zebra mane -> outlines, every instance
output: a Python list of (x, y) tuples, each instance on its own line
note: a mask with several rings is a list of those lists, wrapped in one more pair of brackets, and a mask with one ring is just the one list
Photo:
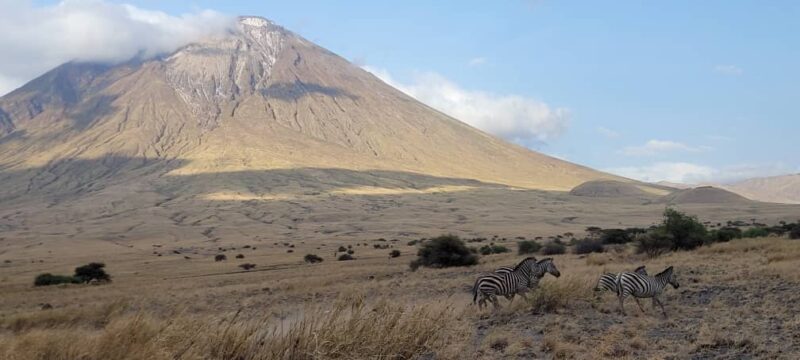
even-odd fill
[(524, 263), (531, 260), (535, 262), (537, 260), (533, 257), (527, 257), (517, 264), (514, 268), (515, 271), (519, 269)]
[(538, 261), (537, 260), (537, 264), (541, 264), (549, 261), (551, 261), (554, 259), (551, 257), (547, 258), (544, 258)]
[(668, 275), (672, 273), (673, 271), (673, 266), (671, 266), (661, 272), (655, 275), (657, 277), (658, 277), (662, 276), (666, 274)]

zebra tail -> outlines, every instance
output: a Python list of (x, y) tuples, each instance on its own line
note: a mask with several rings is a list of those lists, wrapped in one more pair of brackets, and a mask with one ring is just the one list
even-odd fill
[(473, 291), (473, 304), (477, 304), (478, 290), (477, 291), (478, 286), (478, 282), (476, 282), (473, 286), (472, 293)]

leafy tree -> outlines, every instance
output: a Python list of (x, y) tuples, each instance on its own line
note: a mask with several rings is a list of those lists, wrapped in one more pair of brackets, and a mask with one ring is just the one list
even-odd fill
[(110, 275), (105, 272), (104, 268), (106, 264), (102, 263), (93, 262), (86, 265), (75, 268), (75, 272), (74, 276), (78, 281), (87, 283), (93, 280), (104, 281), (110, 281)]
[(705, 226), (698, 221), (696, 217), (687, 215), (671, 208), (667, 208), (664, 213), (664, 217), (663, 228), (666, 233), (672, 236), (673, 242), (672, 250), (682, 249), (685, 250), (690, 250), (702, 245), (707, 242), (708, 232)]

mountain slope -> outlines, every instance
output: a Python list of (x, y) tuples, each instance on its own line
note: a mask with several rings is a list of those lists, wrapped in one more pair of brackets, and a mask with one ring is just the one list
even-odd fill
[(800, 174), (793, 174), (779, 176), (750, 179), (731, 184), (724, 185), (723, 187), (748, 198), (761, 201), (792, 204), (800, 204)]
[(481, 132), (424, 105), (385, 84), (372, 75), (329, 52), (261, 18), (245, 17), (227, 34), (187, 46), (164, 58), (112, 66), (67, 63), (0, 99), (0, 134), (4, 133), (0, 166), (12, 170), (36, 167), (71, 159), (94, 159), (107, 156), (185, 161), (180, 169), (169, 169), (174, 174), (185, 174), (283, 168), (333, 167), (360, 170), (368, 169), (397, 170), (433, 175), (466, 178), (534, 189), (567, 190), (587, 180), (610, 179), (614, 177), (521, 148)]

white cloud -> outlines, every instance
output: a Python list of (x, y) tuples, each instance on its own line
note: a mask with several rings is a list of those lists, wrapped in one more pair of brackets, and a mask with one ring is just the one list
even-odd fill
[(604, 136), (608, 138), (616, 138), (620, 136), (620, 134), (616, 131), (615, 131), (601, 126), (596, 128), (597, 132)]
[(697, 164), (682, 162), (658, 162), (650, 165), (620, 167), (605, 169), (605, 171), (630, 178), (648, 182), (664, 181), (688, 184), (729, 183), (751, 178), (772, 176), (796, 172), (798, 170), (782, 163), (764, 164), (739, 164), (718, 168)]
[(735, 65), (717, 65), (713, 68), (714, 72), (716, 72), (722, 74), (736, 76), (743, 74), (743, 69)]
[(705, 146), (698, 146), (700, 147), (691, 146), (678, 142), (666, 140), (660, 140), (655, 139), (647, 141), (644, 145), (626, 147), (621, 150), (620, 153), (630, 156), (650, 156), (673, 152), (698, 152), (710, 150), (712, 148)]
[(501, 95), (480, 91), (468, 90), (436, 73), (417, 74), (412, 84), (404, 84), (394, 80), (387, 71), (366, 66), (363, 68), (372, 73), (385, 82), (426, 104), (474, 127), (509, 140), (525, 145), (547, 141), (557, 137), (565, 131), (568, 123), (569, 111), (564, 108), (553, 108), (537, 99), (516, 95)]
[(230, 25), (233, 19), (208, 9), (178, 16), (172, 16), (162, 12), (147, 10), (124, 4), (117, 4), (101, 0), (66, 0), (54, 5), (36, 5), (32, 1), (0, 0), (0, 49), (4, 49), (0, 61), (0, 94), (4, 94), (28, 80), (62, 63), (73, 60), (82, 61), (117, 62), (127, 60), (137, 55), (147, 57), (172, 51), (199, 38), (223, 31)]
[(486, 64), (487, 60), (486, 58), (482, 57), (477, 57), (469, 60), (468, 64), (473, 67), (482, 65)]

